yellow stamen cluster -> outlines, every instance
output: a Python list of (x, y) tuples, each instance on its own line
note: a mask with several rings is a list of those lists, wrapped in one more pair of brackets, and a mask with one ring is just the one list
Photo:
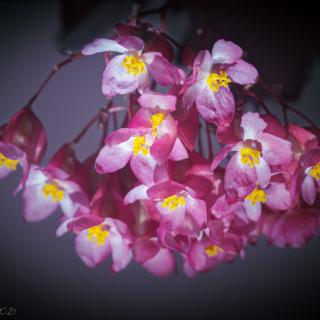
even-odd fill
[(128, 74), (133, 73), (134, 78), (135, 77), (137, 76), (139, 72), (142, 73), (146, 73), (146, 71), (142, 69), (146, 68), (145, 67), (145, 63), (144, 62), (139, 60), (139, 57), (127, 56), (126, 56), (125, 60), (120, 64), (123, 66), (127, 68), (127, 72)]
[(88, 229), (89, 235), (88, 233), (87, 241), (90, 241), (92, 237), (93, 238), (93, 242), (95, 242), (100, 246), (105, 244), (105, 239), (108, 237), (109, 233), (107, 230), (102, 230), (103, 226), (102, 225), (98, 225)]
[(225, 71), (220, 71), (220, 75), (216, 74), (218, 73), (213, 73), (209, 76), (208, 77), (206, 83), (207, 81), (207, 85), (211, 88), (210, 89), (216, 92), (218, 92), (220, 86), (228, 87), (228, 83), (232, 82), (231, 81), (231, 79), (227, 78), (227, 72)]
[(142, 151), (142, 152), (145, 157), (148, 153), (148, 149), (147, 147), (141, 148), (143, 147), (141, 146), (146, 144), (145, 138), (143, 135), (142, 137), (138, 136), (134, 139), (133, 146), (134, 155), (136, 155), (140, 152), (138, 151)]
[(212, 244), (211, 244), (206, 247), (205, 246), (205, 251), (209, 257), (210, 257), (214, 256), (218, 254), (218, 251), (223, 252), (223, 249), (219, 248), (216, 245)]
[(320, 161), (318, 164), (314, 166), (312, 170), (310, 171), (310, 175), (318, 181), (320, 177)]
[(245, 148), (242, 148), (240, 152), (241, 159), (242, 163), (246, 164), (250, 163), (250, 167), (253, 168), (255, 163), (259, 165), (260, 163), (260, 161), (258, 159), (261, 155), (259, 150), (255, 150), (255, 151), (249, 147)]
[(62, 190), (58, 190), (59, 185), (55, 182), (54, 184), (46, 184), (43, 189), (44, 197), (45, 198), (47, 198), (50, 194), (52, 197), (53, 202), (60, 201), (64, 198), (64, 191)]
[(153, 136), (156, 136), (156, 133), (158, 125), (159, 125), (167, 118), (162, 114), (156, 114), (151, 117), (151, 121), (153, 125)]
[(175, 195), (170, 197), (169, 197), (163, 200), (163, 203), (161, 207), (164, 208), (164, 207), (167, 208), (170, 204), (170, 211), (177, 210), (179, 203), (181, 207), (182, 206), (187, 202), (183, 200), (185, 199), (183, 198), (185, 197), (181, 196), (179, 198)]
[(246, 197), (246, 199), (251, 200), (251, 205), (254, 206), (256, 201), (264, 203), (266, 202), (266, 193), (262, 190), (258, 190), (258, 188), (256, 187), (251, 194)]
[(17, 158), (17, 160), (13, 160), (6, 158), (1, 152), (0, 155), (0, 166), (1, 168), (4, 164), (9, 169), (16, 170), (16, 167), (19, 161)]

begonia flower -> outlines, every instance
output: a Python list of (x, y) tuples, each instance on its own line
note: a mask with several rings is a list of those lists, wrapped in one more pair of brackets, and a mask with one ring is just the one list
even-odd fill
[(68, 222), (67, 227), (68, 230), (77, 234), (75, 241), (76, 252), (80, 258), (87, 266), (92, 268), (99, 266), (112, 252), (112, 258), (111, 273), (119, 271), (125, 268), (131, 260), (132, 256), (130, 250), (130, 246), (134, 241), (134, 239), (126, 224), (119, 220), (110, 218), (103, 218), (93, 215), (84, 215), (73, 219)]
[(304, 129), (290, 122), (287, 127), (288, 137), (287, 139), (292, 143), (293, 147), (294, 157), (290, 163), (286, 166), (282, 166), (283, 169), (292, 175), (291, 186), (290, 190), (292, 203), (296, 205), (296, 195), (299, 190), (301, 190), (301, 194), (304, 200), (310, 205), (312, 205), (316, 196), (316, 188), (320, 188), (320, 150), (318, 147), (318, 140), (315, 135)]
[(318, 213), (313, 208), (301, 208), (297, 210), (289, 210), (279, 213), (264, 213), (262, 216), (260, 228), (262, 229), (268, 238), (268, 244), (273, 244), (281, 248), (285, 248), (288, 244), (294, 248), (302, 248), (314, 236), (318, 234), (319, 220)]
[(241, 59), (243, 52), (241, 48), (230, 41), (218, 40), (214, 45), (211, 53), (205, 49), (199, 52), (193, 63), (193, 73), (186, 81), (190, 86), (183, 96), (183, 100), (185, 108), (190, 108), (194, 102), (200, 114), (206, 120), (221, 125), (227, 125), (232, 121), (235, 113), (235, 103), (233, 95), (230, 90), (229, 83), (234, 82), (242, 85), (249, 84), (253, 84), (257, 82), (258, 74), (257, 70), (250, 64)]
[(96, 160), (96, 170), (100, 173), (107, 173), (116, 171), (125, 166), (130, 159), (131, 169), (140, 181), (147, 185), (154, 183), (153, 179), (149, 172), (155, 172), (158, 168), (165, 160), (170, 159), (177, 161), (188, 157), (187, 151), (177, 136), (177, 124), (170, 114), (175, 108), (176, 97), (168, 95), (148, 93), (150, 94), (143, 94), (138, 100), (142, 107), (131, 120), (127, 128), (123, 128), (116, 131), (108, 136), (105, 141), (106, 145), (101, 150)]
[(103, 39), (97, 39), (83, 48), (81, 52), (85, 55), (90, 55), (102, 52), (119, 52), (120, 54), (112, 59), (108, 64), (103, 74), (102, 85), (102, 91), (104, 95), (110, 98), (118, 94), (127, 94), (137, 89), (141, 93), (145, 92), (149, 90), (149, 72), (155, 81), (161, 85), (166, 86), (171, 86), (175, 84), (183, 84), (185, 79), (185, 73), (180, 69), (173, 66), (164, 58), (160, 52), (144, 52), (144, 48), (145, 44), (143, 40), (134, 36), (128, 36), (117, 40)]
[[(236, 153), (231, 159), (226, 167), (225, 172), (224, 186), (228, 195), (235, 201), (242, 200), (250, 195), (250, 199), (263, 199), (264, 196), (260, 190), (266, 187), (270, 181), (271, 177), (271, 171), (270, 166), (274, 166), (288, 164), (293, 159), (292, 145), (291, 143), (272, 134), (264, 131), (268, 126), (267, 122), (262, 119), (258, 113), (247, 112), (241, 119), (240, 129), (242, 141), (228, 145), (219, 150), (212, 163), (211, 168), (213, 171), (224, 157), (225, 158), (230, 151), (236, 151)], [(261, 186), (257, 189), (257, 183)]]
[(17, 192), (23, 188), (23, 192), (22, 196), (24, 204), (23, 213), (23, 220), (29, 222), (39, 221), (49, 216), (57, 209), (59, 205), (66, 218), (72, 218), (80, 208), (85, 212), (90, 213), (89, 200), (87, 195), (76, 182), (65, 180), (70, 176), (60, 169), (56, 168), (44, 167), (40, 168), (34, 165), (31, 165), (29, 175), (24, 188), (21, 182), (16, 191)]
[(16, 170), (18, 163), (22, 168), (23, 172), (22, 176), (22, 182), (24, 185), (28, 177), (29, 171), (29, 163), (27, 159), (27, 155), (21, 149), (14, 145), (9, 143), (2, 143), (0, 140), (0, 180), (4, 178), (8, 175)]
[(142, 184), (132, 189), (126, 196), (124, 200), (124, 204), (128, 204), (133, 203), (137, 200), (141, 199), (152, 200), (156, 202), (156, 207), (160, 215), (160, 228), (167, 232), (176, 231), (181, 234), (189, 235), (195, 232), (199, 235), (200, 231), (206, 227), (207, 221), (207, 214), (205, 202), (197, 197), (196, 193), (191, 188), (173, 181), (166, 180), (152, 185), (151, 187)]

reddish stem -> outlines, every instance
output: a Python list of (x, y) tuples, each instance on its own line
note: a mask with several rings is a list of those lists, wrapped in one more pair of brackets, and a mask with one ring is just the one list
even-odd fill
[(246, 90), (242, 92), (247, 95), (252, 97), (257, 100), (262, 107), (266, 113), (271, 114), (271, 113), (264, 103), (263, 104), (262, 98), (258, 95), (250, 91)]
[(203, 157), (203, 151), (201, 141), (202, 141), (201, 134), (201, 125), (200, 125), (198, 133), (198, 142), (199, 152)]
[(161, 12), (160, 21), (160, 27), (162, 32), (165, 33), (166, 33), (166, 23), (165, 12), (163, 11)]
[(96, 120), (100, 118), (101, 114), (101, 112), (99, 112), (95, 117), (91, 119), (91, 120), (84, 128), (79, 134), (73, 141), (74, 144), (77, 144), (81, 139), (87, 131), (96, 121)]
[(282, 98), (275, 92), (271, 86), (266, 84), (264, 80), (259, 76), (258, 79), (259, 83), (281, 104), (284, 113), (285, 121), (286, 125), (288, 121), (287, 120), (286, 109), (290, 110), (294, 112), (303, 118), (307, 121), (314, 127), (316, 127), (315, 123), (302, 113), (286, 104)]
[(114, 130), (117, 130), (118, 126), (117, 125), (117, 116), (115, 111), (113, 114), (113, 115)]
[(212, 145), (211, 138), (210, 134), (209, 125), (207, 121), (205, 121), (206, 125), (207, 136), (209, 149), (209, 159), (212, 163), (214, 157)]
[(54, 74), (62, 67), (76, 59), (82, 57), (83, 55), (82, 53), (78, 53), (71, 56), (71, 57), (64, 61), (58, 64), (56, 64), (51, 72), (44, 82), (36, 93), (30, 100), (27, 106), (27, 107), (31, 107), (32, 103), (35, 101), (38, 96), (42, 91)]

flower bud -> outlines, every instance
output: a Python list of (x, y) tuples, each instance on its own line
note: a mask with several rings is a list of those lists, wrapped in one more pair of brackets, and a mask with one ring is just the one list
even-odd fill
[(14, 144), (27, 154), (28, 159), (30, 163), (35, 164), (39, 164), (41, 161), (45, 153), (47, 145), (47, 139), (45, 130), (43, 126), (32, 110), (28, 108), (26, 108), (17, 112), (10, 120), (6, 127), (3, 137), (3, 143), (9, 143)]

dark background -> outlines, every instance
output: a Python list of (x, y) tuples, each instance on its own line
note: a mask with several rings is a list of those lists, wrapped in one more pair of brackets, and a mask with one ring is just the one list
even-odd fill
[[(16, 319), (45, 319), (51, 317), (66, 319), (114, 318), (161, 319), (207, 318), (212, 319), (264, 319), (319, 318), (320, 250), (320, 236), (315, 237), (302, 249), (280, 249), (268, 245), (263, 235), (256, 246), (247, 246), (245, 259), (238, 258), (233, 264), (226, 265), (220, 264), (208, 274), (198, 274), (194, 280), (187, 279), (183, 271), (178, 257), (178, 275), (171, 274), (168, 279), (160, 279), (150, 274), (134, 261), (123, 271), (111, 276), (109, 272), (110, 258), (97, 269), (88, 269), (77, 256), (74, 249), (74, 234), (67, 234), (59, 239), (55, 237), (60, 211), (40, 223), (23, 223), (21, 193), (12, 199), (12, 194), (19, 181), (21, 172), (16, 172), (0, 182), (0, 307), (16, 307)], [(77, 52), (87, 43), (98, 37), (110, 37), (117, 22), (125, 22), (130, 14), (132, 1), (75, 1), (0, 1), (0, 91), (0, 124), (7, 122), (13, 114), (26, 105), (55, 64), (67, 58), (60, 54), (61, 49)], [(302, 111), (320, 125), (319, 101), (320, 97), (320, 71), (318, 23), (318, 13), (307, 0), (296, 6), (277, 1), (204, 1), (203, 6), (210, 19), (224, 36), (242, 47), (245, 51), (247, 61), (253, 64), (267, 83), (281, 84), (283, 96), (290, 105)], [(101, 78), (104, 67), (103, 54), (82, 58), (59, 70), (34, 104), (34, 110), (46, 128), (48, 136), (48, 151), (41, 165), (46, 165), (53, 154), (62, 144), (73, 139), (83, 127), (107, 102), (101, 91)], [(167, 13), (167, 32), (175, 40), (196, 50), (198, 45), (197, 29), (202, 25), (193, 2), (176, 1)], [(81, 161), (98, 148), (101, 134), (94, 126), (83, 139), (77, 151)], [(273, 112), (281, 117), (280, 106), (267, 94), (263, 100)], [(143, 12), (163, 5), (164, 1), (141, 1)], [(217, 38), (209, 31), (203, 48), (210, 50)], [(159, 19), (156, 14), (142, 19), (159, 27)], [(290, 113), (288, 119), (302, 125), (308, 124)], [(174, 65), (181, 67), (178, 49)], [(248, 108), (255, 109), (255, 102), (248, 100)], [(127, 103), (121, 98), (115, 98), (118, 104)]]

